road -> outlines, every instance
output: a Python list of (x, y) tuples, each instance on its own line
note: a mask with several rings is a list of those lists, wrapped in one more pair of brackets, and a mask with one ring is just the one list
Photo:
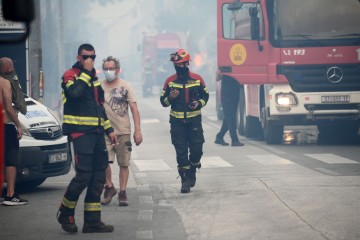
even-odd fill
[[(139, 147), (133, 147), (133, 156), (128, 189), (129, 207), (118, 207), (115, 196), (110, 205), (102, 207), (102, 217), (104, 222), (113, 224), (115, 229), (114, 233), (102, 234), (85, 234), (79, 233), (72, 235), (63, 232), (55, 217), (56, 212), (67, 185), (74, 174), (73, 170), (66, 176), (47, 179), (44, 184), (32, 191), (22, 193), (21, 196), (29, 200), (29, 204), (25, 206), (10, 207), (0, 206), (1, 240), (20, 239), (112, 239), (203, 240), (276, 239), (297, 240), (310, 239), (319, 240), (360, 239), (360, 177), (359, 144), (353, 145), (340, 143), (320, 144), (313, 141), (293, 144), (267, 145), (263, 141), (240, 138), (246, 143), (244, 147), (219, 146), (213, 143), (221, 122), (216, 119), (214, 94), (210, 95), (210, 101), (203, 111), (203, 125), (206, 139), (202, 164), (196, 185), (189, 194), (180, 194), (180, 179), (176, 170), (175, 152), (170, 142), (168, 118), (169, 109), (161, 106), (157, 95), (143, 99), (138, 92), (144, 142)], [(289, 129), (288, 135), (303, 138), (316, 135), (316, 130), (310, 128)], [(83, 194), (79, 201), (76, 213), (76, 221), (81, 230), (83, 222)], [(113, 181), (117, 181), (117, 166), (113, 165)]]

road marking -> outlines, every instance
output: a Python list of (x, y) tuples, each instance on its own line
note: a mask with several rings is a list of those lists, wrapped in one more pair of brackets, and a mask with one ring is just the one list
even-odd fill
[(151, 221), (152, 219), (153, 214), (153, 210), (139, 210), (138, 216), (137, 219), (138, 220)]
[(135, 178), (147, 178), (148, 174), (147, 176), (147, 173), (141, 172), (136, 172), (133, 174), (137, 177)]
[(324, 174), (332, 176), (339, 176), (340, 174), (334, 171), (328, 169), (322, 168), (316, 168), (314, 169)]
[(286, 159), (280, 157), (276, 155), (270, 154), (264, 154), (260, 155), (248, 155), (246, 156), (253, 160), (264, 165), (279, 165), (294, 164), (294, 163)]
[(153, 204), (153, 201), (152, 196), (139, 196), (139, 200), (140, 204)]
[(138, 191), (149, 191), (150, 189), (149, 184), (141, 184), (143, 185), (138, 185), (137, 188)]
[(156, 123), (160, 123), (159, 119), (142, 119), (141, 122), (143, 124)]
[(136, 233), (136, 238), (139, 239), (153, 239), (153, 232), (151, 231), (142, 231), (138, 230)]
[(354, 161), (347, 158), (345, 158), (332, 154), (305, 154), (305, 156), (307, 156), (329, 164), (340, 164), (344, 163), (359, 164), (359, 162)]
[(157, 159), (155, 160), (135, 160), (133, 161), (140, 172), (141, 171), (164, 171), (171, 170), (171, 168), (161, 159)]
[(214, 168), (229, 167), (233, 167), (233, 165), (232, 165), (221, 158), (222, 157), (216, 156), (208, 156), (206, 157), (202, 157), (201, 162), (201, 167), (204, 168)]

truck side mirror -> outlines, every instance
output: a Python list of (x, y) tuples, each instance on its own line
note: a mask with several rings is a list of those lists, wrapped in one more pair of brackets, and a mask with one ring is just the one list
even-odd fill
[(11, 21), (30, 23), (34, 18), (34, 5), (33, 0), (2, 0), (2, 7), (3, 15), (4, 19)]
[(1, 0), (1, 6), (2, 14), (0, 13), (0, 22), (3, 22), (5, 24), (5, 28), (9, 31), (0, 35), (0, 43), (6, 43), (17, 42), (25, 40), (28, 36), (30, 32), (30, 24), (34, 17), (34, 4), (33, 0)]
[(251, 27), (250, 25), (251, 35), (251, 39), (254, 40), (258, 40), (260, 36), (260, 26), (259, 19), (257, 15), (258, 14), (258, 10), (254, 7), (250, 7), (252, 8), (249, 8), (249, 13), (251, 21)]
[(251, 21), (250, 31), (252, 40), (257, 40), (258, 43), (258, 47), (259, 51), (263, 51), (263, 47), (260, 43), (260, 21), (258, 15), (258, 11), (257, 7), (250, 7), (249, 9), (249, 13)]
[(234, 0), (234, 2), (232, 2), (232, 3), (228, 5), (227, 9), (231, 11), (233, 11), (241, 9), (243, 4), (244, 3), (240, 2), (240, 0)]

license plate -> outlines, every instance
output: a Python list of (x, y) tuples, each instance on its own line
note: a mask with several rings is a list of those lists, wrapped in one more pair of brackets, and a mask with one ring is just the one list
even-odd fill
[(324, 103), (345, 103), (350, 102), (350, 96), (348, 95), (338, 95), (334, 96), (321, 96), (321, 102)]
[(68, 154), (66, 153), (57, 153), (55, 154), (50, 154), (49, 157), (49, 163), (54, 163), (66, 161), (67, 159)]

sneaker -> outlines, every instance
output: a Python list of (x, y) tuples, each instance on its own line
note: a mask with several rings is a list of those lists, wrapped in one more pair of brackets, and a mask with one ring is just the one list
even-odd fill
[(1, 196), (0, 199), (0, 205), (2, 205), (4, 200), (5, 196)]
[(126, 193), (126, 191), (120, 191), (118, 195), (119, 205), (120, 206), (128, 206), (128, 201)]
[(11, 206), (24, 205), (28, 203), (28, 200), (22, 199), (16, 194), (15, 194), (11, 197), (5, 196), (3, 201), (2, 204), (4, 205)]
[(111, 201), (113, 197), (117, 192), (115, 188), (114, 187), (114, 186), (110, 188), (109, 187), (105, 185), (104, 188), (104, 194), (102, 199), (101, 200), (101, 204), (104, 205), (108, 205)]
[(225, 143), (224, 139), (216, 138), (215, 142), (214, 143), (224, 146), (228, 146), (230, 144), (226, 142)]
[(232, 142), (231, 146), (244, 146), (244, 143), (243, 143), (239, 141), (235, 141), (237, 142)]
[(113, 232), (114, 228), (112, 225), (107, 225), (101, 221), (97, 223), (87, 223), (85, 222), (83, 226), (82, 232), (85, 233), (100, 233)]
[(58, 221), (61, 225), (63, 230), (69, 233), (74, 233), (78, 232), (78, 228), (75, 222), (74, 216), (70, 215), (66, 215), (61, 213), (61, 211), (60, 209), (57, 213), (57, 219)]

